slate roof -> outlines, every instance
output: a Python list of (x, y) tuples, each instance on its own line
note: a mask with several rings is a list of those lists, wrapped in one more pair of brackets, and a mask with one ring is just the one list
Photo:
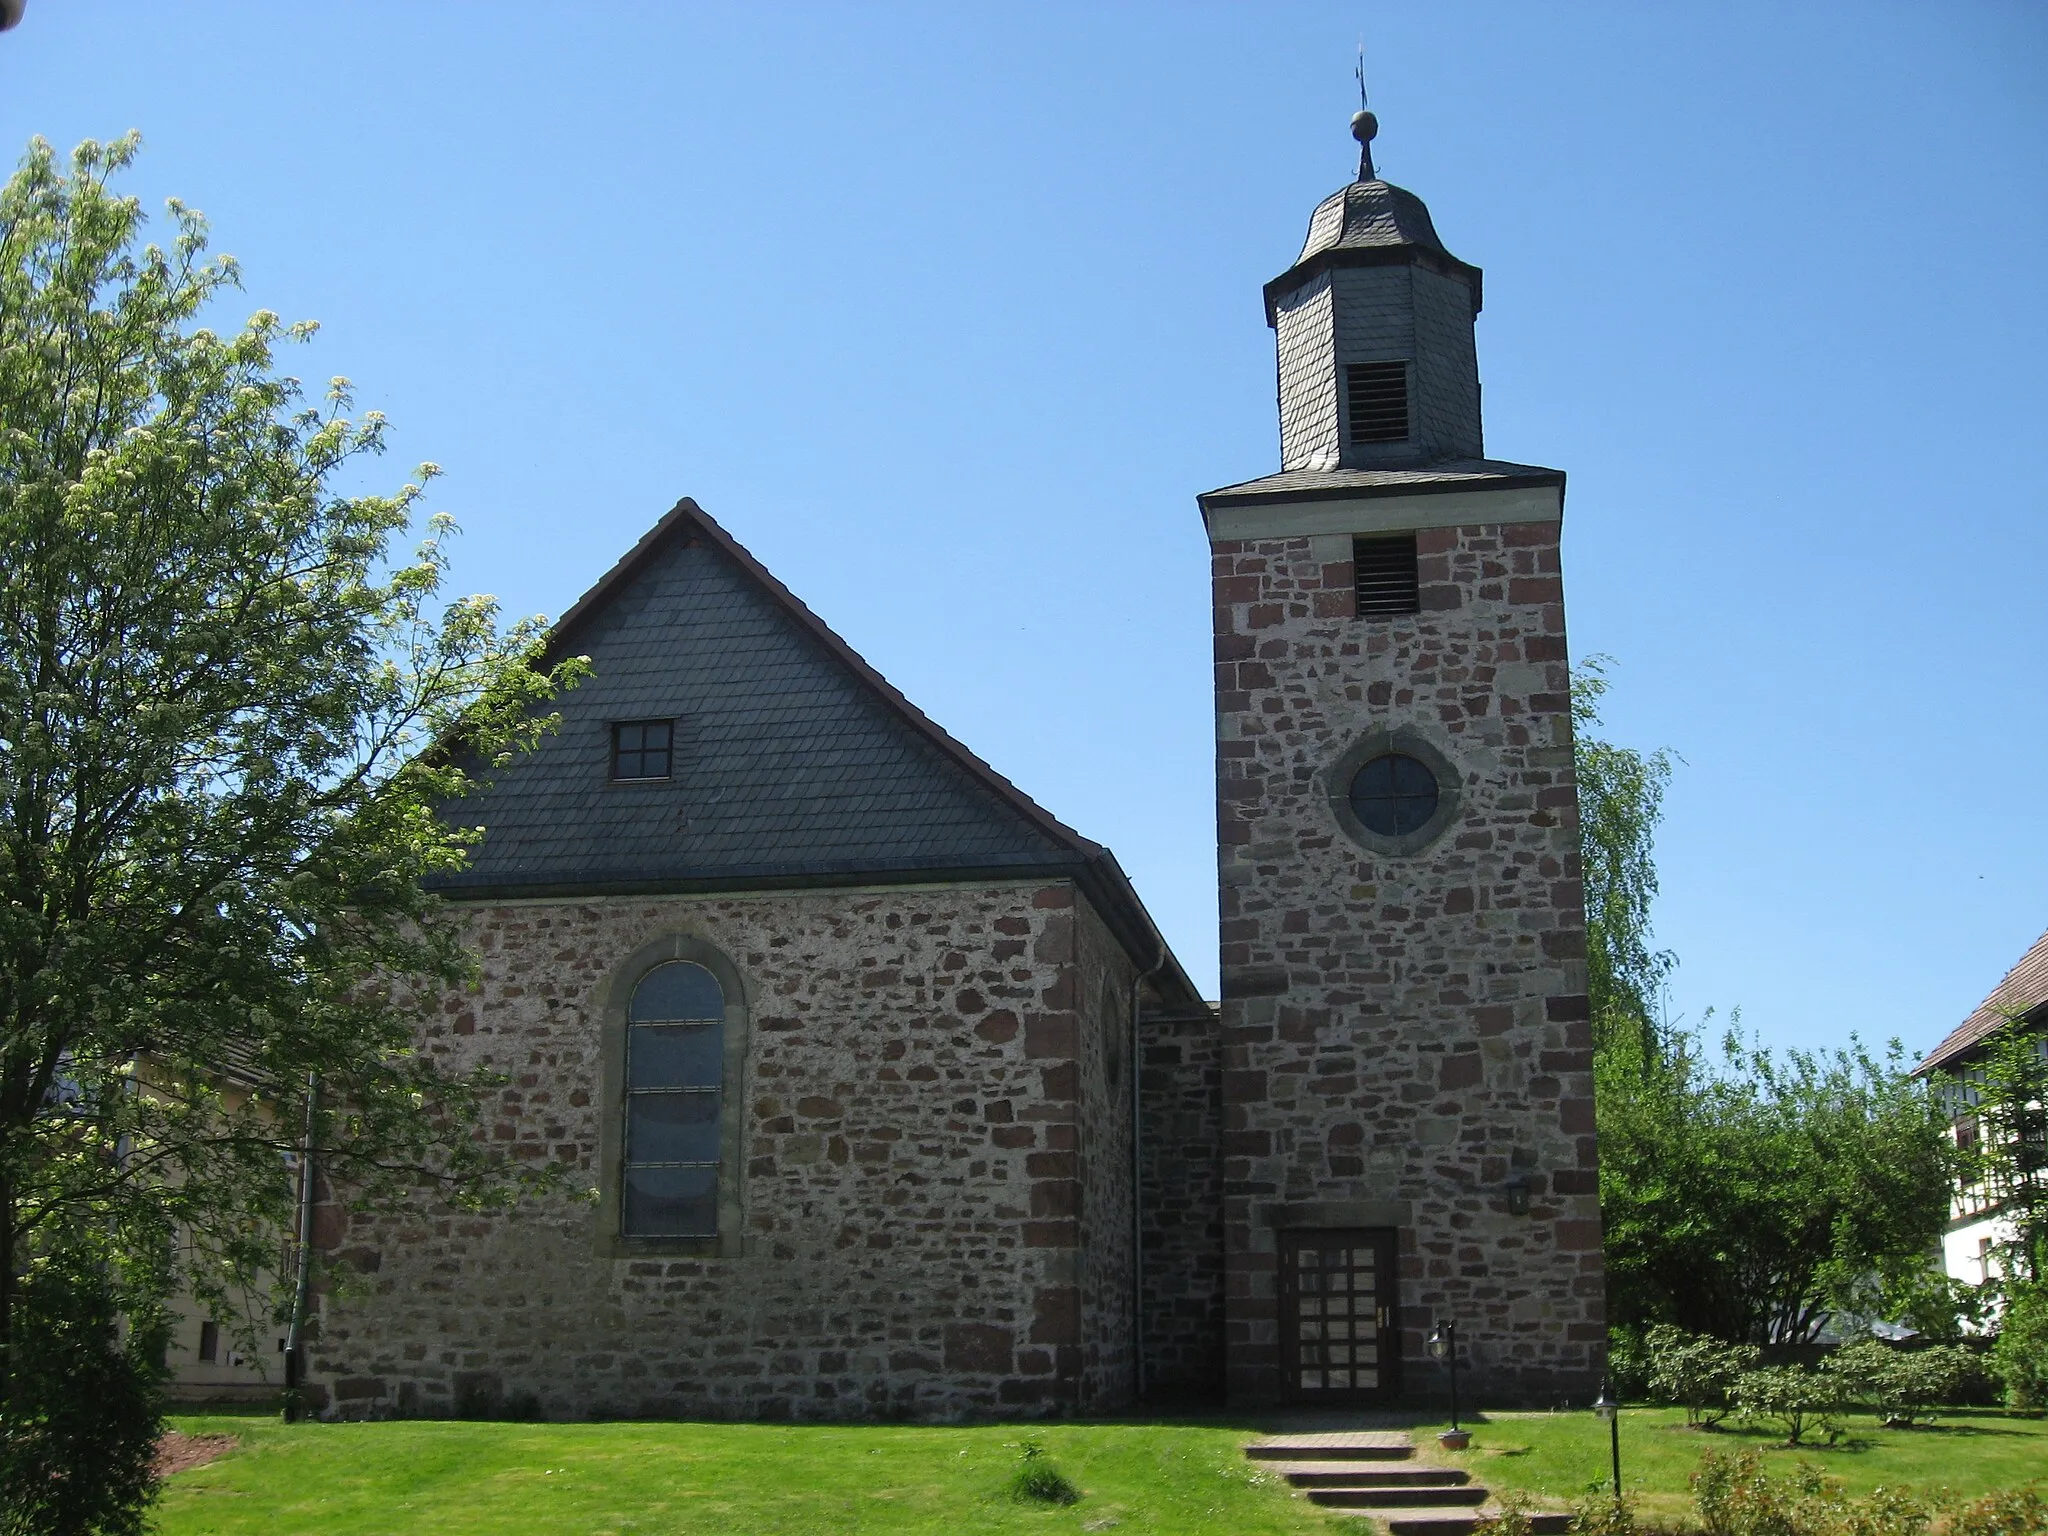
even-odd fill
[(2025, 953), (1983, 1003), (1916, 1066), (1916, 1074), (1947, 1067), (2006, 1023), (2009, 1015), (2037, 1014), (2048, 1002), (2048, 933), (2044, 933)]
[(1197, 499), (1203, 508), (1256, 505), (1269, 502), (1359, 498), (1543, 486), (1564, 486), (1564, 471), (1494, 460), (1454, 460), (1415, 468), (1318, 469), (1286, 471), (1204, 493)]
[(1420, 198), (1406, 190), (1376, 179), (1351, 183), (1325, 199), (1314, 211), (1297, 265), (1326, 250), (1392, 246), (1419, 246), (1449, 256), (1436, 232), (1428, 210)]
[[(432, 882), (447, 897), (472, 898), (754, 888), (926, 879), (1075, 877), (1140, 967), (1165, 961), (1160, 990), (1175, 1006), (1200, 1003), (1109, 851), (1060, 822), (922, 714), (692, 501), (682, 500), (561, 619), (547, 643), (550, 656), (589, 655), (593, 675), (557, 700), (562, 728), (449, 811), (451, 819), (488, 829), (465, 870)], [(675, 719), (675, 764), (669, 780), (627, 784), (610, 779), (611, 725), (641, 719)]]
[(1303, 248), (1288, 271), (1264, 285), (1268, 324), (1275, 323), (1276, 300), (1331, 267), (1405, 262), (1417, 263), (1465, 281), (1470, 291), (1474, 316), (1482, 306), (1483, 275), (1480, 269), (1455, 257), (1444, 247), (1425, 204), (1415, 194), (1377, 179), (1354, 181), (1322, 201), (1312, 215)]

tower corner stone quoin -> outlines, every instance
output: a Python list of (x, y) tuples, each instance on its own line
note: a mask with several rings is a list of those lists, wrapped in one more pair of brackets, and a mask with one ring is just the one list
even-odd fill
[[(1414, 1400), (1443, 1395), (1445, 1373), (1424, 1346), (1433, 1324), (1455, 1322), (1464, 1379), (1495, 1400), (1553, 1401), (1592, 1392), (1604, 1360), (1604, 1292), (1585, 941), (1560, 544), (1564, 475), (1483, 457), (1473, 330), (1480, 274), (1445, 251), (1418, 198), (1369, 177), (1368, 171), (1317, 209), (1301, 258), (1266, 290), (1276, 336), (1285, 466), (1281, 473), (1202, 496), (1213, 581), (1228, 1389), (1234, 1403)], [(1429, 824), (1384, 834), (1362, 824), (1351, 794), (1361, 768), (1392, 753), (1429, 767), (1440, 792)], [(1361, 550), (1371, 558), (1370, 591), (1353, 561)]]

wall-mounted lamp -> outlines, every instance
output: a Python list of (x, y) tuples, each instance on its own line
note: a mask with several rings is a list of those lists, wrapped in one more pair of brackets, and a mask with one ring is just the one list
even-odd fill
[(1529, 1182), (1526, 1177), (1516, 1176), (1505, 1185), (1506, 1206), (1510, 1214), (1523, 1217), (1529, 1213), (1531, 1205), (1531, 1191)]

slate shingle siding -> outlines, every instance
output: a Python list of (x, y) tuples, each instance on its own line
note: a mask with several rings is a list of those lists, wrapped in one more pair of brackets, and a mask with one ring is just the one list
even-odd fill
[[(570, 649), (590, 656), (594, 673), (560, 700), (561, 730), (450, 814), (488, 829), (468, 871), (440, 883), (447, 893), (660, 887), (680, 882), (892, 871), (1037, 868), (1073, 861), (1074, 853), (1034, 826), (915, 730), (721, 549), (678, 535), (653, 554), (570, 638)], [(613, 721), (672, 717), (678, 720), (675, 776), (667, 782), (631, 784), (610, 781), (610, 729)]]

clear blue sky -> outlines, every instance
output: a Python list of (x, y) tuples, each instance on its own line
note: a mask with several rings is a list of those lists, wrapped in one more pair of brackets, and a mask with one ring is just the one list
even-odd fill
[(1683, 754), (1661, 843), (1660, 938), (1680, 955), (1674, 1010), (1735, 1007), (1772, 1042), (1939, 1038), (2048, 923), (2043, 326), (2048, 247), (2048, 8), (2029, 0), (1888, 4), (935, 5), (307, 4), (38, 0), (0, 43), (0, 142), (145, 133), (135, 192), (190, 200), (245, 265), (248, 304), (325, 322), (304, 374), (346, 373), (397, 425), (391, 479), (426, 457), (447, 467), (436, 502), (464, 525), (456, 577), (519, 612), (559, 613), (682, 493), (694, 495), (915, 701), (1064, 819), (1115, 848), (1193, 973), (1214, 985), (1207, 564), (1194, 493), (1277, 468), (1271, 347), (1258, 287), (1292, 260), (1313, 204), (1351, 175), (1352, 49), (1366, 31), (1383, 174), (1425, 197), (1451, 250), (1487, 271), (1480, 339), (1491, 452), (1570, 471), (1565, 560), (1574, 652), (1615, 657), (1610, 736)]

